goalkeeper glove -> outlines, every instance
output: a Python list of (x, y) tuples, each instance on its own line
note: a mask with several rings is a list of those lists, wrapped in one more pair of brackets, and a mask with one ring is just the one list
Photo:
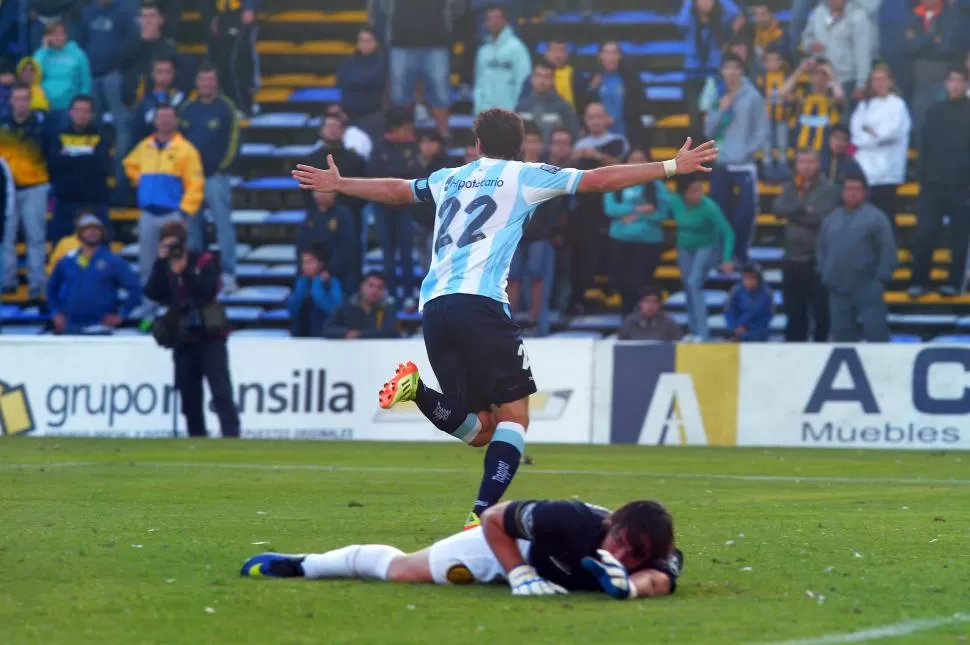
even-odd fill
[(588, 556), (583, 558), (581, 563), (584, 568), (595, 577), (603, 591), (616, 599), (628, 599), (636, 597), (637, 591), (630, 578), (624, 566), (608, 551), (599, 549), (596, 558)]
[(512, 595), (521, 596), (532, 596), (565, 594), (569, 592), (562, 587), (540, 577), (533, 567), (528, 565), (521, 565), (511, 570), (508, 575), (508, 581), (512, 591)]

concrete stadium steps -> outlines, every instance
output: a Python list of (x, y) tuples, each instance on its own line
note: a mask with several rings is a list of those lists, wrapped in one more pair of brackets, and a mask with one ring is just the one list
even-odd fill
[[(367, 12), (358, 10), (340, 11), (299, 10), (301, 11), (259, 12), (259, 39), (267, 41), (291, 41), (300, 42), (317, 40), (355, 42), (358, 30), (368, 22)], [(183, 13), (179, 34), (181, 41), (191, 43), (206, 43), (210, 33), (208, 24), (204, 23), (200, 12), (193, 11)], [(276, 7), (276, 0), (268, 7)]]

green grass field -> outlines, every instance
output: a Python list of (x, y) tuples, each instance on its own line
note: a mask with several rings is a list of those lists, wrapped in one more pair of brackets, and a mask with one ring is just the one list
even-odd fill
[[(409, 551), (459, 530), (477, 487), (482, 455), (459, 444), (403, 445), (360, 443), (113, 441), (15, 438), (0, 440), (0, 644), (119, 643), (391, 643), (395, 644), (630, 643), (772, 643), (854, 631), (917, 619), (947, 617), (970, 608), (970, 454), (611, 447), (529, 447), (534, 464), (522, 467), (509, 495), (518, 498), (579, 498), (611, 507), (641, 496), (660, 499), (672, 510), (687, 563), (676, 595), (662, 599), (618, 603), (601, 594), (529, 600), (510, 597), (507, 587), (432, 587), (374, 583), (242, 579), (237, 572), (246, 556), (262, 551), (321, 551), (351, 543), (390, 543)], [(957, 622), (888, 639), (895, 643), (962, 643), (970, 633), (970, 622)]]

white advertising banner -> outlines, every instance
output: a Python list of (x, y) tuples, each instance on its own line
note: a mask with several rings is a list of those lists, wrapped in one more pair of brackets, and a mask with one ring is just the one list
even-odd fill
[(742, 345), (738, 415), (738, 445), (855, 448), (919, 449), (970, 449), (970, 347), (953, 345), (789, 345)]
[[(452, 440), (425, 420), (413, 404), (402, 405), (386, 412), (377, 406), (377, 393), (400, 361), (415, 360), (428, 384), (436, 387), (422, 341), (335, 341), (245, 338), (231, 341), (229, 351), (235, 401), (240, 413), (244, 437), (409, 441)], [(184, 425), (173, 388), (173, 365), (170, 353), (146, 338), (40, 338), (0, 339), (0, 434), (148, 437), (184, 436)], [(593, 341), (571, 340), (527, 340), (526, 347), (539, 391), (531, 400), (530, 442), (589, 443), (591, 438)], [(218, 420), (210, 410), (206, 418), (210, 434), (217, 433)]]

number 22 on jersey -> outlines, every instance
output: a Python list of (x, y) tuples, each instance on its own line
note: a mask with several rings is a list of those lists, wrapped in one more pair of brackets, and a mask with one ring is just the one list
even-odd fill
[[(463, 211), (471, 217), (457, 239), (457, 248), (462, 248), (487, 238), (482, 229), (498, 208), (492, 196), (484, 195), (473, 199)], [(461, 209), (461, 201), (456, 197), (450, 197), (442, 203), (438, 211), (438, 216), (441, 220), (439, 232), (434, 244), (434, 251), (437, 255), (443, 248), (455, 243), (451, 229), (452, 224), (456, 216)]]

